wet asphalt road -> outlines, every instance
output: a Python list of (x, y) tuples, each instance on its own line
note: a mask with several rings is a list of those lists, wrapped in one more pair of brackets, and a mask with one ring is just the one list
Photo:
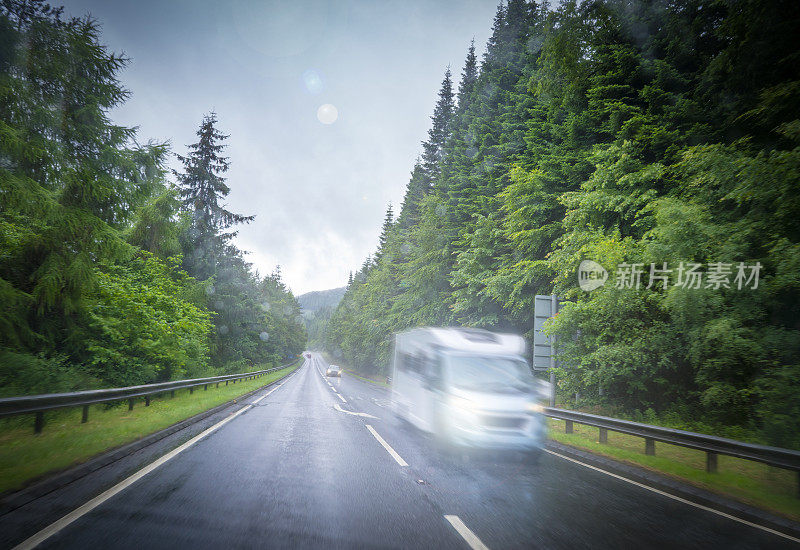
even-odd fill
[[(324, 377), (325, 361), (316, 354), (291, 377), (251, 409), (237, 417), (45, 541), (41, 548), (379, 548), (470, 548), (466, 540), (444, 516), (455, 515), (487, 548), (775, 548), (795, 546), (785, 539), (646, 490), (548, 453), (537, 466), (528, 464), (518, 456), (493, 453), (465, 456), (442, 455), (431, 439), (395, 419), (389, 410), (386, 390), (344, 374), (341, 379)], [(408, 466), (400, 465), (366, 426), (370, 425)]]

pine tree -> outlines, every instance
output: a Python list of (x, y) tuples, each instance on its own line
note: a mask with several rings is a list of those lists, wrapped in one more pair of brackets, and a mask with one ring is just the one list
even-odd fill
[(448, 65), (440, 89), (437, 102), (432, 118), (432, 126), (428, 133), (428, 140), (423, 145), (422, 165), (430, 182), (435, 182), (440, 172), (440, 163), (442, 159), (446, 143), (450, 135), (454, 109), (454, 96), (452, 88), (451, 72)]
[(478, 76), (477, 58), (475, 53), (474, 38), (471, 42), (462, 72), (462, 76), (459, 85), (457, 99), (458, 97), (458, 113), (463, 113), (467, 106), (469, 95), (473, 92)]
[[(10, 293), (36, 307), (39, 322), (61, 322), (51, 307), (66, 312), (80, 311), (83, 295), (95, 285), (92, 267), (99, 261), (123, 257), (129, 252), (118, 231), (127, 225), (134, 210), (148, 198), (156, 183), (150, 174), (163, 162), (163, 150), (156, 146), (130, 147), (136, 130), (112, 124), (108, 112), (125, 101), (129, 93), (122, 88), (117, 76), (128, 60), (106, 50), (99, 42), (98, 24), (90, 18), (61, 20), (61, 11), (37, 0), (25, 2), (0, 2), (0, 131), (4, 137), (0, 146), (0, 218), (2, 259), (0, 282), (12, 304)], [(54, 326), (54, 333), (64, 334)]]
[(174, 172), (179, 184), (181, 198), (184, 210), (192, 215), (192, 225), (187, 243), (189, 248), (185, 258), (187, 270), (197, 278), (204, 280), (215, 272), (217, 259), (222, 252), (222, 248), (237, 233), (224, 231), (237, 224), (246, 223), (253, 220), (255, 216), (244, 216), (228, 211), (220, 201), (229, 195), (230, 190), (221, 174), (226, 173), (230, 165), (228, 157), (221, 155), (227, 145), (222, 142), (229, 137), (214, 128), (217, 121), (216, 113), (204, 116), (197, 134), (199, 138), (198, 142), (188, 146), (189, 152), (187, 156), (176, 155), (184, 166), (184, 173)]
[(421, 159), (417, 159), (409, 181), (397, 221), (398, 225), (403, 229), (407, 229), (414, 225), (418, 219), (420, 206), (422, 200), (425, 196), (430, 187), (430, 182), (421, 163)]
[(487, 43), (487, 48), (484, 54), (483, 62), (484, 66), (491, 64), (495, 61), (497, 50), (502, 39), (503, 30), (506, 22), (506, 9), (503, 0), (498, 5), (493, 22), (492, 33)]
[[(164, 145), (135, 145), (136, 131), (113, 123), (109, 113), (124, 102), (130, 93), (121, 86), (118, 75), (128, 61), (102, 45), (98, 23), (92, 18), (62, 18), (62, 11), (37, 0), (0, 2), (0, 150), (0, 304), (0, 393), (69, 391), (100, 383), (115, 383), (129, 375), (150, 383), (140, 366), (149, 362), (149, 372), (183, 361), (184, 366), (203, 364), (206, 320), (204, 313), (178, 296), (186, 287), (164, 264), (124, 241), (143, 204), (163, 189), (163, 167), (166, 153)], [(182, 326), (181, 344), (160, 339), (162, 327)], [(99, 337), (102, 332), (117, 334), (112, 340)], [(147, 348), (158, 351), (158, 359), (148, 356)], [(185, 361), (189, 347), (194, 358)]]
[(393, 213), (393, 207), (391, 203), (389, 203), (385, 216), (379, 241), (378, 251), (376, 255), (376, 259), (380, 259), (384, 252), (390, 235), (395, 225)]

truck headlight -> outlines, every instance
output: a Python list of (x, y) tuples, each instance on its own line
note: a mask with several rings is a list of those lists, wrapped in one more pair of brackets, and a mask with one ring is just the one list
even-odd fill
[(454, 426), (464, 429), (473, 430), (478, 424), (477, 408), (474, 402), (460, 397), (450, 396), (447, 401), (449, 411), (447, 415), (447, 420)]
[(529, 412), (538, 413), (543, 413), (544, 411), (544, 407), (541, 403), (537, 402), (531, 402), (527, 404), (527, 409)]
[(460, 411), (461, 412), (475, 412), (475, 404), (471, 401), (467, 399), (460, 397), (450, 396), (448, 402), (451, 407)]

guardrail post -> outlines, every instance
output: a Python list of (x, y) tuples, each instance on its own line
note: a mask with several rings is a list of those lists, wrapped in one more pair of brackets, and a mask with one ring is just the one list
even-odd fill
[(189, 386), (190, 395), (191, 393), (192, 395), (194, 387), (193, 386)]
[(216, 388), (219, 388), (219, 382), (216, 383)]
[(171, 397), (174, 398), (175, 396), (175, 390), (171, 390)]
[(654, 456), (655, 454), (655, 440), (650, 438), (645, 438), (645, 454), (649, 456)]
[(150, 397), (151, 396), (147, 395), (145, 397), (145, 406), (150, 406)]
[(83, 407), (82, 414), (82, 418), (81, 423), (88, 423), (89, 405), (84, 405)]
[(608, 443), (607, 442), (607, 429), (603, 428), (599, 428), (599, 443), (604, 444)]
[(133, 399), (129, 399), (128, 402), (128, 409), (129, 411), (133, 410), (134, 406), (134, 401)]
[(573, 433), (573, 421), (569, 420), (565, 420), (565, 433), (569, 434)]
[(204, 391), (207, 391), (208, 387), (208, 384), (205, 384), (204, 387)]
[(39, 411), (35, 413), (35, 417), (34, 430), (37, 435), (42, 432), (44, 422), (43, 411)]
[(228, 380), (226, 380), (225, 383), (226, 386), (228, 386)]
[(706, 471), (709, 473), (716, 473), (718, 469), (718, 457), (717, 453), (708, 451), (706, 454)]

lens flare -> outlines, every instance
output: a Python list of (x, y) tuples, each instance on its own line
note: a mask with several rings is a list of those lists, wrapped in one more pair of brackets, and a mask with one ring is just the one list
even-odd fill
[(334, 105), (330, 104), (323, 104), (318, 108), (317, 113), (317, 117), (319, 121), (323, 124), (329, 125), (334, 123), (338, 118), (338, 110)]
[(303, 73), (302, 78), (305, 87), (308, 92), (315, 95), (321, 93), (325, 87), (321, 75), (316, 71), (312, 69), (308, 69)]

